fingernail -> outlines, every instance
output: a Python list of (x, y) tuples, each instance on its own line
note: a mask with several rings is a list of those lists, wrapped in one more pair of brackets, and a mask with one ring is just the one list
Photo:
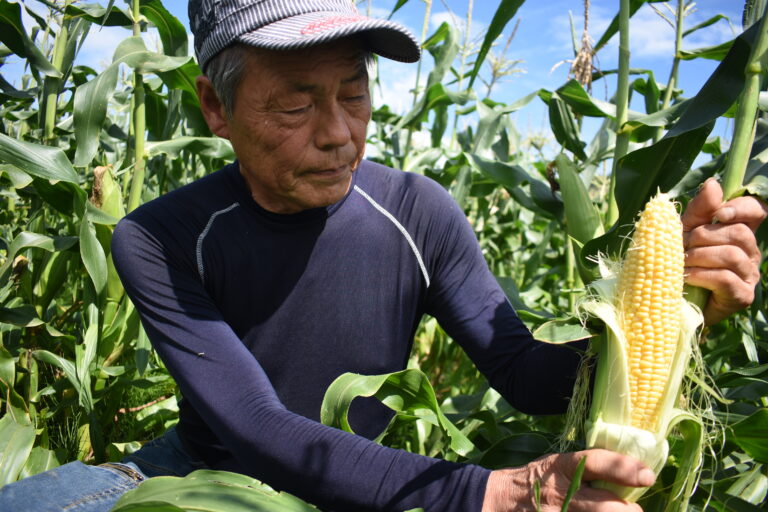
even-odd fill
[(654, 472), (647, 467), (639, 472), (638, 477), (638, 482), (641, 486), (646, 487), (652, 486), (656, 479)]
[(714, 221), (719, 222), (728, 222), (734, 218), (735, 214), (734, 209), (726, 206), (718, 210), (717, 214), (714, 217)]

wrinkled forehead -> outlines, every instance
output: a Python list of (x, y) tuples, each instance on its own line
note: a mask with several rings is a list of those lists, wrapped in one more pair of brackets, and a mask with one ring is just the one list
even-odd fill
[(288, 50), (270, 50), (252, 47), (244, 47), (246, 59), (246, 71), (263, 76), (294, 78), (305, 77), (309, 78), (322, 79), (334, 78), (346, 81), (352, 78), (358, 78), (367, 77), (372, 60), (372, 54), (357, 37), (349, 37), (337, 41), (307, 48)]

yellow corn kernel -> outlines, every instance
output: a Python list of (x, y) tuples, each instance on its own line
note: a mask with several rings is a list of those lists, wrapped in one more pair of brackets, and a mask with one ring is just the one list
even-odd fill
[(658, 195), (649, 201), (639, 219), (619, 277), (618, 300), (619, 320), (626, 337), (632, 414), (632, 426), (651, 431), (656, 430), (660, 414), (659, 406), (668, 380), (680, 329), (684, 274), (684, 254), (681, 222), (674, 204), (663, 195)]

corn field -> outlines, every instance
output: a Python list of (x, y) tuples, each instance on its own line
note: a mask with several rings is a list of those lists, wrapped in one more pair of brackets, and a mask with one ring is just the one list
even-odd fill
[[(0, 486), (77, 459), (93, 464), (120, 459), (177, 422), (177, 388), (151, 346), (117, 276), (110, 255), (111, 232), (118, 220), (137, 206), (215, 170), (235, 159), (228, 141), (212, 136), (200, 113), (194, 83), (200, 69), (189, 52), (188, 29), (157, 0), (98, 3), (58, 0), (29, 4), (0, 0), (0, 411)], [(686, 25), (687, 0), (666, 2), (676, 22), (678, 47), (668, 58), (670, 77), (660, 81), (650, 72), (632, 68), (627, 49), (634, 13), (650, 0), (615, 1), (615, 19), (605, 32), (585, 39), (575, 29), (570, 78), (555, 90), (539, 89), (509, 104), (492, 100), (494, 89), (515, 63), (504, 54), (504, 41), (524, 0), (498, 0), (494, 16), (480, 41), (469, 41), (449, 22), (422, 36), (426, 75), (415, 84), (411, 108), (401, 115), (386, 105), (375, 105), (368, 135), (367, 157), (397, 169), (427, 175), (445, 187), (466, 212), (490, 266), (521, 318), (538, 337), (555, 341), (598, 335), (601, 325), (583, 321), (577, 307), (598, 275), (597, 254), (619, 255), (639, 210), (660, 189), (684, 206), (708, 177), (720, 177), (728, 197), (746, 193), (768, 198), (768, 123), (764, 93), (768, 36), (764, 0), (746, 0), (740, 35), (724, 45), (683, 51), (680, 43), (693, 32), (709, 30), (719, 17), (695, 26)], [(531, 417), (512, 409), (487, 383), (434, 319), (425, 318), (418, 330), (407, 371), (371, 377), (344, 376), (328, 390), (327, 400), (343, 406), (322, 409), (323, 422), (345, 428), (346, 408), (355, 396), (376, 396), (396, 412), (396, 418), (378, 441), (412, 452), (495, 468), (521, 465), (556, 449), (569, 427), (564, 416)], [(688, 510), (757, 511), (768, 502), (768, 268), (764, 260), (753, 306), (699, 333), (705, 377), (696, 392), (713, 396), (706, 420), (713, 426)], [(218, 510), (216, 496), (230, 495), (230, 510), (314, 510), (295, 497), (275, 493), (246, 476), (202, 472), (183, 479), (150, 481), (115, 509), (143, 510), (139, 504), (175, 494), (181, 511), (189, 493), (208, 485), (212, 499), (198, 510)], [(675, 510), (675, 474), (683, 458), (684, 432), (673, 432), (667, 465), (640, 503), (646, 511)], [(105, 26), (124, 28), (124, 38), (114, 49), (112, 61), (99, 70), (79, 62), (78, 51)], [(542, 139), (519, 132), (512, 115), (536, 103), (544, 106), (549, 117), (548, 143), (558, 148), (551, 156), (542, 150)], [(716, 60), (717, 68), (699, 90), (684, 91), (677, 86), (680, 61), (697, 59)], [(592, 64), (613, 37), (620, 40), (619, 68), (597, 70)], [(613, 78), (610, 102), (599, 100), (590, 91)], [(2, 66), (13, 58), (24, 62), (22, 75), (11, 79)], [(724, 120), (734, 130), (728, 140), (711, 136), (715, 123)], [(427, 28), (432, 0), (398, 0), (395, 10), (410, 2), (423, 8)], [(756, 234), (763, 254), (768, 246), (768, 222)], [(586, 141), (585, 120), (598, 120), (600, 128)], [(159, 37), (158, 48), (149, 48), (141, 34), (150, 31)], [(569, 448), (584, 446), (576, 435)]]

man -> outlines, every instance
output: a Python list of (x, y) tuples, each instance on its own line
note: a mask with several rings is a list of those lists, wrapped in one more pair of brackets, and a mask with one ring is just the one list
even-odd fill
[[(534, 413), (561, 412), (571, 390), (577, 360), (571, 350), (535, 343), (487, 269), (473, 232), (460, 209), (440, 186), (421, 176), (404, 173), (362, 160), (371, 109), (366, 68), (369, 51), (402, 61), (416, 61), (420, 52), (414, 38), (399, 25), (358, 16), (348, 0), (261, 1), (203, 0), (189, 5), (197, 55), (205, 74), (196, 81), (202, 110), (212, 132), (231, 141), (238, 162), (137, 209), (117, 226), (112, 244), (115, 263), (153, 343), (184, 395), (178, 428), (120, 463), (99, 467), (71, 466), (6, 487), (16, 502), (46, 485), (77, 488), (68, 495), (67, 510), (106, 510), (123, 492), (145, 478), (163, 474), (183, 474), (201, 467), (242, 472), (329, 510), (505, 511), (531, 509), (533, 480), (540, 480), (545, 504), (559, 507), (580, 455), (588, 454), (585, 481), (600, 479), (633, 486), (651, 485), (654, 475), (634, 459), (602, 450), (550, 456), (522, 467), (492, 472), (474, 465), (447, 462), (384, 447), (369, 441), (388, 423), (387, 411), (374, 401), (354, 403), (350, 420), (359, 437), (317, 423), (323, 392), (336, 376), (348, 371), (371, 374), (397, 371), (406, 365), (412, 337), (422, 315), (431, 313), (462, 346), (495, 388), (520, 409)], [(714, 321), (750, 303), (760, 257), (752, 231), (767, 214), (757, 200), (745, 198), (722, 205), (718, 184), (709, 182), (687, 212), (690, 274), (714, 291), (708, 315)], [(608, 492), (583, 485), (572, 501), (572, 510), (640, 510)], [(715, 214), (721, 222), (715, 228), (708, 225)]]

